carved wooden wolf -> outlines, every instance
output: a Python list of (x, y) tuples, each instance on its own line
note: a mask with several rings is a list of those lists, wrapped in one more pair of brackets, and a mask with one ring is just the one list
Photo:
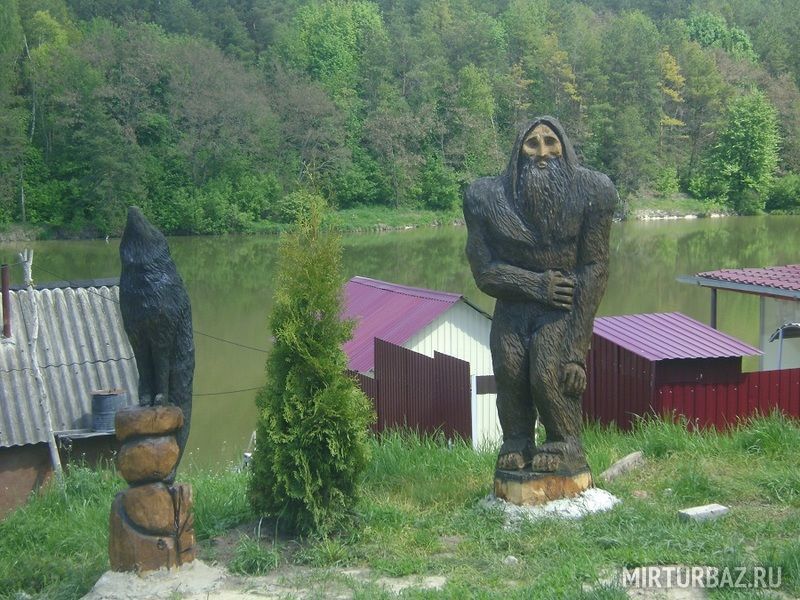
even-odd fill
[[(165, 236), (146, 219), (138, 207), (130, 207), (120, 247), (121, 266), (120, 289), (120, 304), (123, 323), (134, 353), (139, 375), (139, 400), (142, 407), (166, 404), (178, 406), (184, 413), (184, 424), (176, 436), (182, 457), (190, 427), (193, 375), (195, 363), (190, 301), (182, 280), (172, 259)], [(168, 480), (174, 479), (174, 470)]]

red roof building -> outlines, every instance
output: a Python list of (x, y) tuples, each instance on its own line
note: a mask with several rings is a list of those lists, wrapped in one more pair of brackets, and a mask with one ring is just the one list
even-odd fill
[(682, 314), (674, 312), (604, 317), (595, 319), (592, 345), (587, 361), (588, 386), (583, 399), (584, 413), (591, 419), (596, 419), (604, 423), (614, 423), (623, 428), (629, 427), (637, 416), (676, 411), (690, 417), (701, 413), (705, 422), (715, 422), (716, 405), (707, 415), (705, 406), (684, 407), (673, 404), (668, 392), (673, 384), (700, 385), (710, 384), (723, 386), (737, 382), (741, 377), (742, 357), (762, 354), (760, 350)]
[(473, 374), (484, 375), (492, 374), (489, 346), (490, 317), (459, 294), (422, 289), (358, 276), (346, 282), (343, 318), (356, 320), (354, 335), (343, 347), (348, 357), (348, 367), (355, 372), (368, 373), (374, 368), (374, 339), (380, 339), (431, 356), (436, 351), (470, 362)]
[[(491, 317), (471, 303), (463, 295), (406, 286), (362, 277), (355, 277), (346, 283), (343, 318), (356, 320), (354, 336), (344, 346), (350, 369), (362, 374), (362, 382), (373, 388), (363, 377), (372, 378), (374, 384), (390, 371), (396, 374), (377, 386), (386, 393), (378, 409), (379, 422), (388, 410), (394, 416), (387, 421), (419, 425), (423, 430), (430, 425), (436, 426), (442, 422), (439, 392), (428, 393), (439, 385), (450, 386), (446, 381), (429, 382), (425, 357), (435, 358), (441, 354), (468, 362), (473, 391), (472, 399), (467, 398), (466, 405), (444, 419), (451, 424), (465, 420), (471, 426), (468, 433), (476, 447), (485, 442), (495, 442), (501, 437), (495, 402), (495, 394), (490, 391), (477, 391), (476, 377), (493, 375), (489, 343)], [(376, 362), (376, 340), (382, 340), (406, 350), (398, 352), (387, 350), (387, 345), (382, 343), (383, 353)], [(426, 393), (414, 392), (420, 385)], [(424, 397), (430, 405), (421, 406)]]
[(760, 350), (678, 312), (603, 317), (597, 318), (594, 324), (594, 334), (650, 361), (732, 358), (762, 354)]

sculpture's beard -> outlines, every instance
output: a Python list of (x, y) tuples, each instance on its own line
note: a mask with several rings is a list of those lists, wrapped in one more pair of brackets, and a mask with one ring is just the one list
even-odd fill
[(569, 180), (568, 172), (563, 158), (554, 158), (546, 161), (546, 167), (540, 167), (534, 159), (527, 157), (521, 160), (517, 188), (518, 200), (520, 207), (527, 217), (533, 217), (533, 212), (545, 211), (549, 212), (564, 201), (568, 190)]

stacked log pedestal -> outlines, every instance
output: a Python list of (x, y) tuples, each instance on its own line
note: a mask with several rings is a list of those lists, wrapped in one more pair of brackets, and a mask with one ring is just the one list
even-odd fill
[(193, 560), (195, 556), (191, 486), (187, 484), (174, 484), (171, 480), (180, 455), (175, 433), (183, 424), (183, 414), (179, 407), (172, 406), (126, 408), (118, 411), (115, 420), (117, 438), (123, 442), (117, 459), (118, 469), (130, 486), (115, 497), (110, 518), (109, 553), (111, 568), (115, 571), (144, 571), (176, 567)]
[(516, 505), (536, 505), (545, 504), (552, 501), (577, 496), (593, 486), (591, 471), (586, 467), (571, 469), (563, 469), (553, 472), (532, 471), (530, 468), (518, 471), (509, 471), (497, 469), (495, 473), (494, 490), (495, 496)]

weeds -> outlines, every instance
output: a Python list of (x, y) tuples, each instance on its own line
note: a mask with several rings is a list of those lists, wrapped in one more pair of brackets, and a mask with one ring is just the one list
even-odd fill
[(248, 476), (247, 472), (229, 466), (226, 470), (220, 471), (210, 471), (192, 467), (181, 479), (193, 485), (195, 525), (195, 533), (198, 540), (205, 540), (216, 536), (253, 517), (246, 495), (246, 491)]
[(237, 544), (234, 555), (228, 565), (229, 569), (235, 573), (249, 575), (265, 575), (272, 571), (279, 565), (281, 556), (279, 551), (273, 547), (266, 547), (257, 540), (246, 536), (242, 536)]

